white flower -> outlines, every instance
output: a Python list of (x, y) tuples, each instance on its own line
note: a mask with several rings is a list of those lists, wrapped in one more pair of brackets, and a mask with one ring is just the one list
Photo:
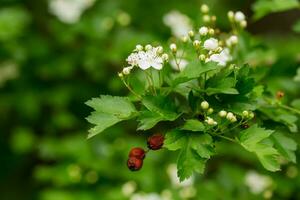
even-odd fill
[(235, 14), (234, 19), (235, 17), (235, 21), (240, 22), (245, 20), (245, 16), (241, 11), (237, 11)]
[(145, 70), (151, 67), (155, 68), (153, 69), (161, 70), (163, 66), (164, 62), (164, 61), (160, 52), (161, 49), (158, 47), (151, 47), (151, 49), (148, 45), (148, 50), (135, 52), (129, 55), (129, 56), (126, 60), (130, 66), (137, 66), (141, 68), (143, 70)]
[(176, 52), (177, 51), (177, 47), (175, 43), (172, 43), (170, 46), (170, 48), (172, 52)]
[(250, 191), (254, 194), (258, 194), (262, 192), (272, 185), (272, 180), (269, 176), (261, 175), (253, 171), (250, 171), (246, 174), (245, 179), (245, 184), (249, 187)]
[(185, 15), (179, 12), (180, 11), (173, 10), (168, 13), (163, 17), (163, 21), (165, 25), (171, 28), (171, 31), (172, 33), (175, 37), (180, 38), (183, 36), (187, 35), (189, 30), (193, 29), (192, 28), (191, 20)]
[(217, 49), (218, 47), (218, 40), (214, 38), (211, 38), (207, 39), (204, 43), (204, 47), (205, 49), (213, 51)]
[(49, 5), (49, 11), (53, 14), (55, 15), (63, 22), (71, 24), (76, 23), (80, 18), (80, 17), (84, 11), (85, 10), (92, 5), (95, 1), (96, 0), (50, 0)]
[(129, 181), (125, 183), (122, 187), (122, 191), (123, 195), (127, 197), (131, 195), (136, 189), (136, 185), (137, 186), (135, 182), (133, 181)]
[(179, 70), (182, 71), (185, 69), (188, 63), (188, 61), (184, 59), (179, 59), (178, 62), (178, 66), (175, 61), (174, 59), (170, 61), (170, 64), (174, 70), (178, 70), (178, 67), (179, 65)]
[(219, 63), (217, 64), (221, 66), (226, 66), (227, 62), (231, 61), (232, 59), (231, 55), (229, 54), (229, 50), (226, 48), (223, 50), (218, 54), (212, 54), (208, 60), (206, 61), (211, 61)]
[(204, 26), (200, 28), (199, 31), (200, 35), (204, 36), (207, 35), (209, 29), (206, 27)]

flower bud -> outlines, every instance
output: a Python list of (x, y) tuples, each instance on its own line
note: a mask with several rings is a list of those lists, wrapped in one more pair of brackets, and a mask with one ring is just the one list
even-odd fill
[(200, 9), (202, 13), (208, 13), (209, 11), (209, 7), (205, 4), (203, 4)]
[(194, 40), (193, 42), (193, 46), (197, 48), (201, 47), (200, 46), (200, 41), (198, 40)]
[(249, 112), (245, 110), (245, 111), (242, 112), (242, 116), (246, 118), (250, 117), (249, 116)]
[(223, 110), (219, 112), (219, 116), (223, 118), (226, 117), (227, 113), (227, 112)]
[(163, 47), (161, 46), (156, 47), (158, 48), (157, 51), (160, 55), (161, 54), (163, 53)]
[(194, 31), (190, 30), (188, 33), (189, 37), (193, 38), (194, 36)]
[(164, 53), (163, 55), (162, 53), (162, 58), (164, 62), (165, 60), (165, 62), (169, 60), (169, 58), (168, 54)]
[(129, 153), (129, 157), (135, 157), (135, 158), (143, 160), (145, 157), (145, 153), (147, 152), (143, 151), (145, 150), (139, 147), (134, 147), (136, 148), (132, 148)]
[(229, 20), (232, 21), (234, 20), (234, 12), (233, 11), (229, 11), (227, 14)]
[(246, 28), (247, 26), (247, 22), (248, 21), (244, 20), (240, 22), (240, 26), (243, 28)]
[(152, 49), (152, 45), (148, 44), (145, 46), (145, 50), (149, 50)]
[(205, 110), (209, 108), (209, 103), (207, 101), (203, 101), (202, 103), (201, 101), (201, 108)]
[(208, 33), (211, 35), (214, 35), (215, 33), (214, 29), (210, 28)]
[(177, 47), (175, 43), (172, 43), (170, 46), (171, 51), (174, 53), (178, 52), (177, 51)]
[(204, 54), (200, 54), (202, 55), (199, 55), (199, 59), (202, 61), (205, 61), (206, 57)]
[(143, 164), (143, 160), (139, 159), (135, 157), (129, 157), (129, 159), (127, 161), (127, 167), (132, 171), (137, 171), (141, 169)]
[(211, 21), (214, 22), (215, 22), (217, 18), (214, 14), (212, 17), (211, 15)]
[(199, 31), (200, 35), (203, 36), (207, 35), (208, 34), (208, 30), (210, 30), (206, 27), (204, 26), (200, 28)]
[(245, 20), (245, 16), (241, 11), (237, 11), (234, 16), (235, 21), (237, 22), (241, 22)]
[(118, 73), (118, 75), (121, 79), (123, 77), (123, 73)]
[(182, 38), (182, 42), (186, 43), (188, 41), (188, 37), (187, 36), (183, 36)]
[(230, 121), (235, 117), (233, 113), (229, 112), (228, 112), (226, 116), (226, 120), (227, 119)]
[(122, 72), (123, 72), (124, 75), (129, 75), (131, 71), (132, 67), (127, 67), (123, 68)]
[(213, 119), (209, 117), (206, 117), (208, 118), (204, 121), (209, 125), (217, 125), (217, 122)]
[(214, 110), (212, 109), (214, 108), (209, 108), (207, 112), (208, 114), (212, 114)]
[(150, 136), (147, 141), (148, 148), (152, 150), (157, 150), (161, 149), (162, 145), (163, 147), (164, 140), (164, 136), (160, 134), (157, 134)]
[(210, 16), (208, 15), (204, 15), (203, 17), (203, 21), (206, 23), (210, 22)]
[(250, 119), (254, 118), (254, 113), (252, 112), (249, 113), (249, 117)]
[(142, 51), (143, 50), (143, 46), (139, 44), (137, 45), (136, 46), (135, 50), (138, 51)]

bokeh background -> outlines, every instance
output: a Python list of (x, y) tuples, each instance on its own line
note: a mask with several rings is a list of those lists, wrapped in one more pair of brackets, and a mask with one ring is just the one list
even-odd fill
[[(300, 64), (300, 10), (296, 0), (212, 0), (207, 1), (191, 0), (0, 0), (0, 200), (127, 200), (224, 199), (300, 199), (300, 185), (299, 164), (286, 164), (280, 172), (270, 173), (263, 169), (254, 156), (229, 143), (218, 147), (219, 155), (210, 160), (205, 175), (197, 175), (180, 184), (176, 177), (176, 153), (163, 150), (148, 154), (142, 171), (131, 173), (125, 165), (130, 147), (145, 146), (145, 141), (150, 132), (137, 132), (135, 122), (122, 123), (87, 141), (87, 131), (91, 126), (85, 119), (91, 110), (84, 102), (101, 94), (126, 95), (126, 91), (116, 73), (125, 65), (124, 60), (136, 44), (145, 44), (153, 42), (167, 43), (171, 35), (170, 29), (163, 24), (163, 15), (172, 10), (178, 10), (197, 22), (200, 16), (200, 7), (202, 3), (208, 4), (217, 17), (219, 28), (226, 30), (230, 28), (226, 17), (229, 10), (242, 10), (248, 17), (249, 44), (246, 49), (247, 56), (246, 60), (254, 67), (259, 67), (265, 76), (263, 81), (272, 93), (281, 90), (285, 92), (284, 101), (288, 103), (295, 99), (294, 105), (300, 107), (300, 70), (296, 71)], [(300, 138), (296, 133), (293, 137), (299, 142)]]

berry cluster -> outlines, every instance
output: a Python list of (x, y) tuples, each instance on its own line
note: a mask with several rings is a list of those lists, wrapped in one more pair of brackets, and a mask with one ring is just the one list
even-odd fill
[(150, 150), (158, 150), (162, 148), (164, 141), (164, 136), (160, 134), (156, 134), (151, 136), (150, 136), (147, 141), (148, 150), (146, 152), (143, 148), (139, 147), (132, 148), (129, 153), (129, 157), (127, 161), (127, 167), (132, 171), (137, 171), (141, 169), (143, 165), (143, 161), (145, 157), (147, 152)]

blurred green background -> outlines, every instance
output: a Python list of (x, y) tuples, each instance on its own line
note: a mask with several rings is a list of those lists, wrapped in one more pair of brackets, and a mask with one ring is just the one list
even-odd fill
[[(237, 146), (226, 144), (218, 147), (218, 155), (209, 162), (205, 175), (196, 175), (186, 182), (179, 184), (176, 178), (176, 154), (163, 150), (148, 154), (142, 170), (134, 173), (130, 172), (125, 165), (129, 149), (135, 146), (145, 146), (145, 141), (150, 132), (145, 133), (137, 132), (135, 123), (122, 123), (87, 141), (87, 131), (90, 126), (85, 119), (91, 111), (83, 102), (101, 94), (126, 95), (126, 91), (116, 73), (124, 66), (126, 57), (137, 44), (145, 44), (154, 42), (166, 44), (170, 37), (170, 29), (163, 24), (163, 15), (172, 10), (178, 10), (196, 21), (200, 18), (200, 5), (205, 2), (217, 16), (219, 27), (225, 30), (229, 28), (226, 15), (229, 10), (242, 10), (249, 18), (249, 43), (245, 49), (247, 55), (246, 60), (255, 67), (261, 68), (262, 79), (272, 93), (281, 90), (287, 93), (284, 100), (288, 103), (296, 99), (293, 103), (300, 107), (300, 85), (295, 78), (300, 62), (300, 23), (300, 11), (295, 0), (212, 0), (206, 1), (192, 0), (32, 0), (0, 0), (0, 200), (123, 200), (217, 199), (300, 199), (300, 186), (299, 165), (286, 164), (280, 172), (270, 173), (264, 170), (253, 155), (243, 151)], [(299, 142), (299, 136), (295, 134), (295, 139)], [(253, 188), (253, 182), (258, 188)]]

